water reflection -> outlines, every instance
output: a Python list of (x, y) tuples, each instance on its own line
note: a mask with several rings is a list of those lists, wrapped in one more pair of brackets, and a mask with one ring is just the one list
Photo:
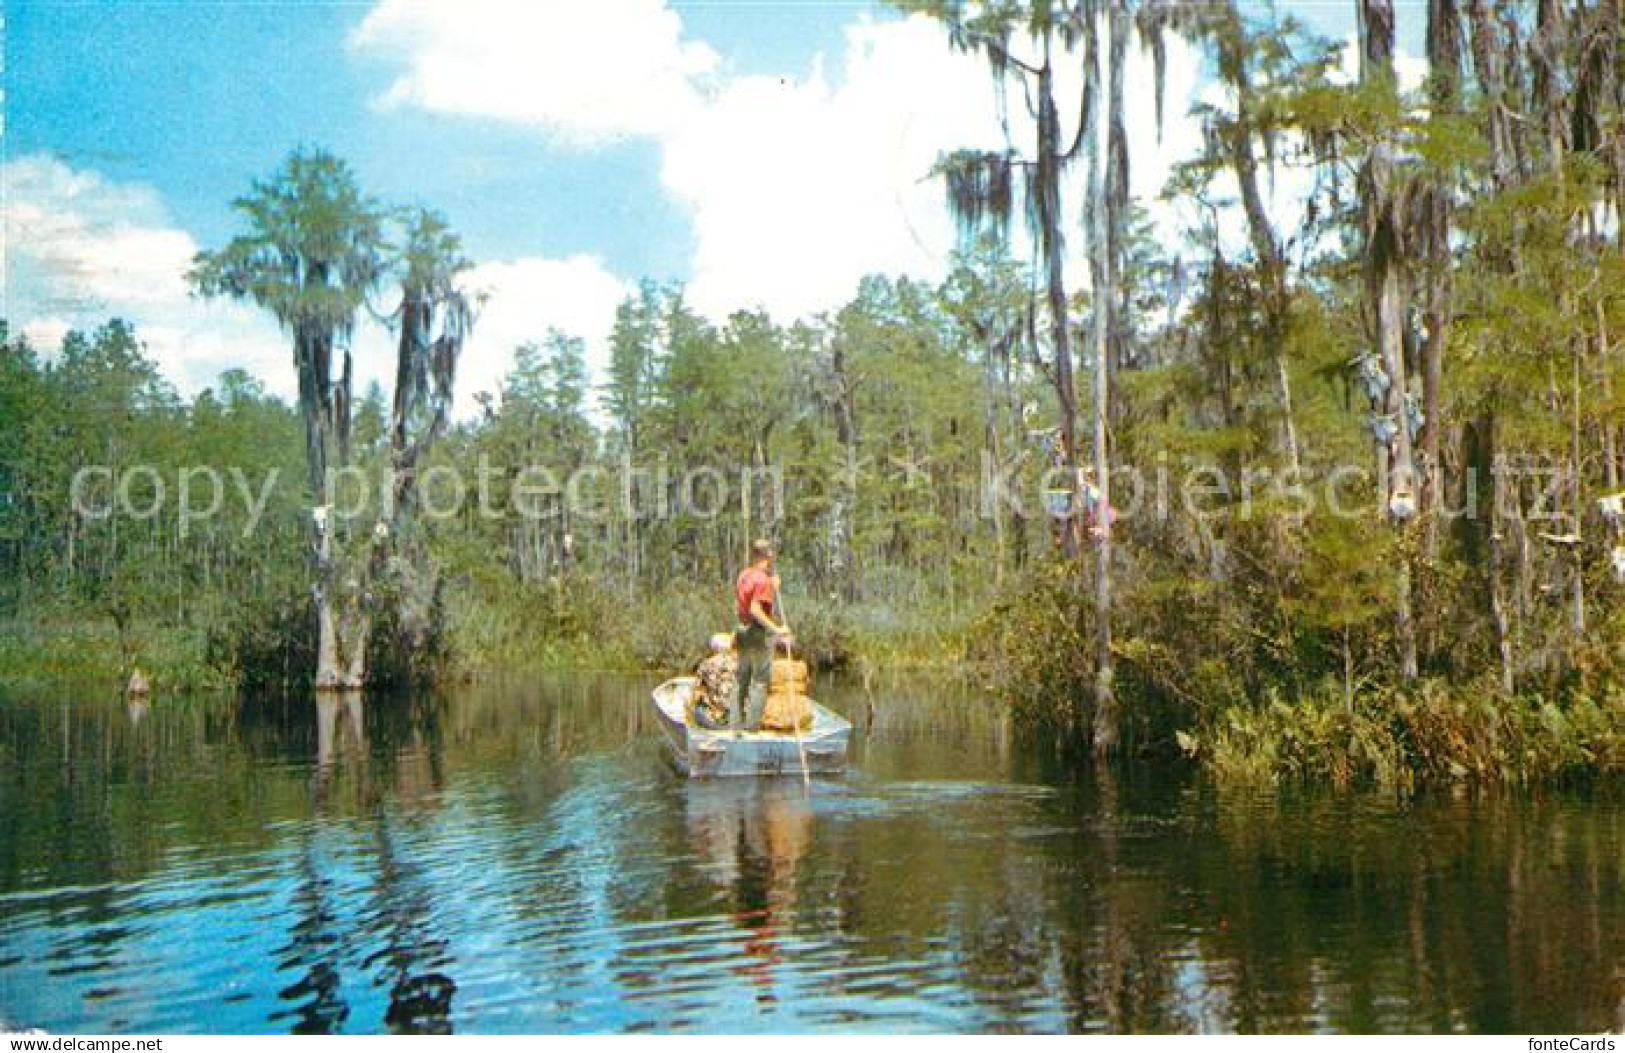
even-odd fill
[[(449, 974), (449, 944), (426, 920), (432, 911), (434, 890), (423, 866), (398, 844), (392, 811), (376, 807), (382, 799), (408, 811), (432, 802), (439, 784), (435, 733), (438, 699), (374, 699), (374, 705), (397, 705), (408, 712), (408, 720), (385, 722), (380, 737), (387, 748), (377, 764), (370, 757), (363, 695), (356, 692), (317, 692), (314, 701), (316, 747), (311, 782), (317, 815), (330, 813), (336, 780), (348, 774), (354, 792), (340, 807), (367, 813), (371, 874), (354, 919), (339, 932), (335, 901), (342, 898), (326, 874), (337, 867), (322, 862), (323, 829), (314, 823), (301, 828), (297, 890), (292, 898), (298, 919), (278, 964), (283, 971), (298, 974), (298, 980), (277, 993), (291, 1008), (275, 1016), (296, 1033), (332, 1033), (345, 1030), (352, 1014), (341, 981), (350, 962), (356, 961), (375, 989), (387, 993), (382, 1026), (393, 1033), (450, 1033), (456, 983)], [(371, 948), (363, 956), (351, 952), (357, 944)]]
[(389, 822), (381, 820), (374, 826), (374, 843), (379, 864), (364, 925), (379, 937), (380, 948), (364, 961), (364, 966), (375, 968), (374, 982), (387, 987), (389, 1003), (383, 1020), (391, 1032), (441, 1034), (451, 1033), (452, 1001), (458, 987), (447, 971), (451, 964), (448, 942), (426, 920), (431, 914), (433, 890), (421, 866), (397, 848)]
[(363, 719), (363, 695), (358, 691), (324, 691), (315, 692), (316, 755), (312, 778), (312, 788), (318, 802), (324, 799), (332, 777), (335, 760), (342, 753), (359, 764), (365, 764), (366, 734)]
[[(1067, 775), (978, 698), (931, 685), (878, 688), (872, 729), (854, 745), (859, 768), (844, 780), (687, 783), (660, 765), (638, 680), (561, 677), (418, 698), (262, 698), (244, 706), (169, 699), (138, 717), (118, 701), (0, 699), (0, 1005), (14, 1023), (63, 1030), (373, 1031), (700, 1030), (1268, 1031), (1275, 1030), (1582, 1032), (1618, 1026), (1625, 986), (1625, 830), (1618, 802), (1605, 796), (1396, 802), (1360, 797), (1219, 794), (1179, 772)], [(820, 698), (861, 715), (866, 697), (826, 684)]]
[(795, 871), (811, 840), (813, 818), (810, 788), (798, 780), (736, 780), (685, 784), (681, 793), (687, 830), (697, 856), (714, 887), (734, 904), (729, 917), (743, 934), (739, 959), (731, 970), (753, 992), (758, 1003), (767, 1008), (775, 1002), (775, 967), (781, 957), (781, 942), (795, 914)]
[(340, 918), (334, 907), (334, 882), (323, 874), (309, 831), (303, 834), (298, 855), (296, 884), (289, 905), (292, 925), (287, 943), (277, 950), (278, 972), (295, 974), (298, 979), (276, 992), (281, 1001), (293, 1004), (292, 1008), (277, 1011), (271, 1021), (286, 1024), (291, 1032), (303, 1034), (324, 1034), (341, 1032), (351, 1010), (341, 993), (344, 944)]
[(331, 767), (337, 750), (347, 747), (349, 752), (359, 757), (365, 757), (366, 735), (363, 720), (363, 695), (353, 691), (320, 691), (315, 694), (316, 728), (317, 737), (316, 772), (324, 776)]

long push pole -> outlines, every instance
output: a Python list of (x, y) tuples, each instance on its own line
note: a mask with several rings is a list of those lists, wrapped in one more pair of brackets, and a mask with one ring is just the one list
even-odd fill
[[(791, 675), (790, 680), (792, 733), (797, 745), (805, 791), (810, 793), (810, 771), (799, 724), (799, 719), (794, 708), (796, 693), (795, 677)], [(787, 611), (784, 606), (780, 589), (775, 585), (775, 607), (781, 624), (788, 625)], [(787, 634), (785, 638), (785, 647), (787, 659), (793, 662), (793, 650), (792, 637)]]

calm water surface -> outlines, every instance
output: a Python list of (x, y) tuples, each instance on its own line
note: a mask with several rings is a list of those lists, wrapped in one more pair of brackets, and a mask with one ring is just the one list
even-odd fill
[(989, 704), (967, 692), (922, 683), (881, 689), (873, 699), (827, 686), (819, 694), (860, 722), (853, 773), (840, 781), (685, 784), (662, 766), (643, 681), (610, 676), (467, 687), (442, 700), (381, 700), (354, 707), (295, 699), (211, 703), (160, 699), (144, 710), (86, 696), (0, 696), (0, 1023), (60, 1031), (183, 1031), (1098, 1030), (1137, 1031), (1392, 1030), (1578, 1032), (1625, 1028), (1625, 808), (1604, 795), (1396, 803), (1369, 797), (1249, 797), (1218, 792), (1178, 771), (1069, 776), (1014, 738)]

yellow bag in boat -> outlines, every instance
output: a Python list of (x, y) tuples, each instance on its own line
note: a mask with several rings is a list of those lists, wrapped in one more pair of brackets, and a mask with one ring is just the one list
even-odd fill
[(793, 687), (804, 692), (809, 680), (809, 673), (807, 662), (782, 658), (773, 660), (771, 669), (770, 686), (772, 690), (781, 690)]
[(767, 695), (762, 718), (762, 729), (766, 731), (787, 732), (809, 730), (814, 722), (810, 699), (804, 690), (788, 691), (775, 686)]

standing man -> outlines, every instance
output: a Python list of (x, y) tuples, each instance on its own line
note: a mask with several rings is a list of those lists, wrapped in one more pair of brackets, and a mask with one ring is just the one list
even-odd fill
[(778, 620), (776, 606), (779, 578), (773, 574), (774, 552), (770, 542), (759, 538), (751, 544), (751, 562), (738, 576), (735, 584), (736, 610), (740, 625), (736, 637), (738, 652), (736, 681), (730, 716), (734, 730), (756, 730), (760, 725), (771, 675), (773, 638), (787, 636), (790, 628)]

